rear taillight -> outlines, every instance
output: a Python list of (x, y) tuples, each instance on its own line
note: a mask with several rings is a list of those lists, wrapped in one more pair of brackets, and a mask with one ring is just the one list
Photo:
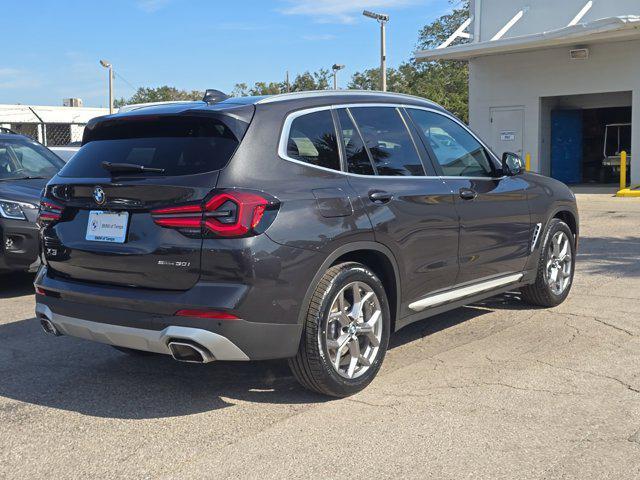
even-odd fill
[(265, 213), (269, 211), (274, 212), (278, 207), (277, 201), (260, 193), (235, 190), (216, 192), (203, 204), (194, 204), (156, 209), (151, 212), (154, 222), (162, 227), (191, 230), (197, 229), (217, 236), (230, 238), (255, 235), (265, 230), (273, 216), (266, 220)]
[(40, 210), (38, 216), (38, 223), (41, 225), (60, 220), (61, 219), (64, 208), (63, 206), (52, 202), (47, 200), (42, 200), (40, 203)]

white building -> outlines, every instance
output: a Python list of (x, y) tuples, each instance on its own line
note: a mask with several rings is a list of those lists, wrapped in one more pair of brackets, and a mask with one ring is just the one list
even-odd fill
[[(631, 180), (634, 185), (640, 184), (640, 0), (471, 0), (470, 19), (455, 35), (469, 39), (468, 43), (442, 46), (435, 50), (415, 52), (417, 59), (423, 61), (442, 59), (470, 61), (470, 125), (489, 142), (498, 154), (507, 151), (532, 154), (532, 170), (572, 183), (615, 180), (615, 169), (602, 165), (616, 162), (615, 155), (618, 150), (639, 149), (631, 159)], [(608, 137), (605, 153), (605, 131)]]
[(0, 104), (0, 126), (31, 137), (48, 146), (60, 146), (81, 141), (85, 125), (92, 118), (108, 114), (109, 110), (105, 108), (72, 107), (58, 106), (8, 105)]

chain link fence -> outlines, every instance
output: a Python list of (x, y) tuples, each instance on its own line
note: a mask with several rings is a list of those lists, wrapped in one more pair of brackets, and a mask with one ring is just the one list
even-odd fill
[(7, 128), (17, 133), (30, 137), (39, 142), (47, 146), (65, 146), (81, 142), (86, 123), (2, 123), (0, 126)]

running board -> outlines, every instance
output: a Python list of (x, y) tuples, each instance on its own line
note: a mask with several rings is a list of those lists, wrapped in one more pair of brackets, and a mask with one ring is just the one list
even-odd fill
[(488, 291), (517, 282), (524, 277), (524, 273), (518, 273), (494, 279), (480, 283), (468, 286), (456, 288), (442, 293), (431, 295), (420, 300), (414, 302), (409, 305), (409, 308), (414, 311), (419, 312), (427, 308), (447, 303)]

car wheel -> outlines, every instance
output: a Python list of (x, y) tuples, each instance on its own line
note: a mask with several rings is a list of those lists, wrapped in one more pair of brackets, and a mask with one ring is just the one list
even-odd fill
[(346, 397), (361, 391), (373, 380), (380, 368), (387, 350), (390, 328), (390, 311), (384, 287), (374, 273), (362, 264), (350, 262), (331, 267), (323, 276), (315, 290), (308, 309), (300, 345), (296, 356), (288, 361), (295, 378), (306, 388), (332, 397)]
[(567, 224), (555, 217), (550, 223), (545, 236), (540, 256), (535, 283), (521, 289), (524, 300), (534, 305), (545, 307), (554, 307), (560, 304), (567, 298), (573, 282), (575, 263), (575, 238)]

